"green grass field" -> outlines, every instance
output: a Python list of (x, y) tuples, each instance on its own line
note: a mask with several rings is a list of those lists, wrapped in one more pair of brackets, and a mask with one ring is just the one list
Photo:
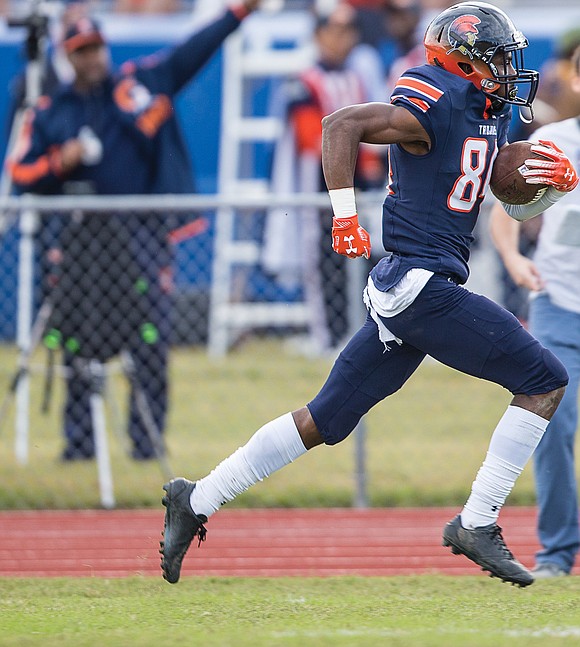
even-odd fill
[(469, 577), (422, 576), (418, 577), (297, 579), (184, 579), (175, 587), (154, 579), (0, 580), (0, 646), (79, 647), (89, 646), (126, 647), (148, 647), (186, 645), (209, 647), (369, 646), (410, 647), (504, 647), (547, 647), (580, 645), (580, 578), (537, 583), (526, 589), (518, 589), (487, 578)]
[[(368, 489), (371, 506), (438, 505), (462, 504), (485, 453), (491, 432), (509, 401), (509, 394), (497, 386), (458, 373), (433, 362), (426, 362), (400, 391), (373, 409), (366, 417)], [(167, 437), (173, 472), (192, 478), (202, 476), (249, 438), (264, 422), (304, 404), (318, 391), (330, 367), (330, 359), (305, 359), (279, 340), (249, 342), (221, 361), (210, 360), (202, 348), (175, 348), (171, 362), (171, 401)], [(3, 475), (0, 491), (0, 509), (99, 507), (97, 472), (95, 463), (61, 464), (58, 459), (61, 449), (60, 414), (63, 380), (58, 378), (49, 415), (41, 415), (44, 355), (38, 354), (33, 363), (29, 463), (21, 466), (14, 460), (14, 404), (0, 429), (0, 469)], [(232, 505), (247, 506), (351, 506), (354, 494), (354, 441), (353, 436), (334, 448), (318, 448), (243, 495)], [(108, 416), (108, 429), (118, 507), (158, 506), (163, 479), (157, 463), (136, 463), (127, 458), (125, 433), (112, 414)], [(114, 370), (110, 380), (109, 411), (119, 407), (121, 420), (124, 415), (127, 387), (125, 378)], [(532, 504), (534, 499), (531, 469), (525, 470), (509, 500), (510, 504)], [(0, 392), (3, 396), (17, 361), (13, 347), (0, 346)]]
[[(174, 645), (257, 647), (313, 646), (466, 647), (514, 647), (580, 645), (580, 578), (565, 578), (520, 590), (484, 577), (421, 576), (384, 578), (203, 579), (187, 577), (174, 587), (157, 578), (101, 579), (0, 579), (0, 646), (78, 647), (106, 645), (112, 647)], [(501, 388), (450, 371), (428, 361), (402, 390), (368, 414), (367, 462), (371, 505), (462, 505), (481, 461), (492, 429), (510, 398)], [(322, 384), (330, 365), (328, 360), (308, 360), (290, 351), (282, 342), (253, 342), (244, 345), (222, 362), (211, 362), (201, 349), (175, 349), (172, 356), (172, 398), (167, 436), (174, 472), (192, 477), (205, 473), (242, 443), (265, 421), (304, 404)], [(19, 466), (14, 459), (13, 405), (0, 431), (0, 509), (27, 508), (99, 507), (95, 464), (64, 465), (58, 461), (61, 445), (58, 409), (63, 390), (60, 379), (50, 415), (39, 414), (43, 376), (33, 372), (29, 464)], [(354, 443), (352, 437), (335, 448), (319, 448), (238, 498), (232, 506), (349, 506), (354, 496)], [(131, 462), (126, 456), (123, 439), (108, 424), (114, 470), (115, 490), (119, 507), (159, 506), (162, 478), (157, 465)], [(531, 504), (534, 500), (531, 469), (527, 469), (510, 498), (510, 504)], [(4, 392), (15, 365), (14, 348), (0, 347), (0, 393)], [(127, 389), (123, 376), (111, 376), (111, 389), (123, 415)]]

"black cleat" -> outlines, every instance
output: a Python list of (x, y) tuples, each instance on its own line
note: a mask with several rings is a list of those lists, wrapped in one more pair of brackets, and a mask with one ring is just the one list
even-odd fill
[(161, 565), (164, 579), (170, 583), (175, 583), (179, 580), (182, 561), (193, 539), (197, 536), (199, 540), (198, 547), (205, 540), (207, 531), (203, 524), (208, 520), (204, 515), (196, 515), (192, 510), (190, 504), (190, 496), (196, 485), (195, 483), (183, 478), (176, 478), (165, 484), (163, 488), (167, 494), (163, 497), (162, 502), (166, 508), (163, 534), (164, 540), (160, 541)]
[(531, 572), (517, 560), (507, 547), (501, 534), (501, 528), (495, 523), (483, 527), (470, 530), (462, 527), (460, 521), (460, 515), (458, 515), (444, 527), (442, 546), (450, 546), (453, 554), (462, 554), (480, 566), (485, 571), (489, 571), (491, 577), (497, 577), (504, 581), (524, 587), (534, 583), (534, 578)]

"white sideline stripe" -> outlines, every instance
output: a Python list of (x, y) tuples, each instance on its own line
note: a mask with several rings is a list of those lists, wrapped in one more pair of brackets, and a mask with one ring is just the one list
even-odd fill
[(553, 627), (555, 628), (546, 627), (535, 630), (508, 630), (503, 633), (510, 637), (559, 637), (557, 638), (566, 637), (580, 637), (580, 627)]
[(331, 630), (326, 631), (322, 630), (318, 631), (294, 631), (272, 632), (272, 638), (319, 638), (342, 637), (399, 637), (411, 635), (413, 633), (406, 630), (392, 630), (388, 629), (380, 630), (358, 630), (341, 629), (333, 631)]
[[(433, 632), (442, 636), (451, 635), (472, 634), (477, 635), (483, 632), (479, 629), (444, 628), (432, 629), (425, 628), (417, 632), (407, 630), (387, 629), (345, 629), (310, 631), (294, 631), (272, 632), (272, 638), (320, 638), (343, 637), (395, 637), (418, 636), (422, 633)], [(485, 631), (486, 635), (503, 636), (512, 638), (527, 637), (553, 637), (557, 638), (580, 637), (580, 627), (575, 625), (570, 627), (547, 627), (536, 629), (502, 630)]]

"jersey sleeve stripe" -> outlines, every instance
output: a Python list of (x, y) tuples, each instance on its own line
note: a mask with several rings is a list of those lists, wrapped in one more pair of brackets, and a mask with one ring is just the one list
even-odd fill
[(429, 103), (421, 99), (415, 97), (411, 97), (404, 95), (393, 95), (391, 99), (391, 103), (395, 103), (398, 100), (404, 100), (409, 102), (418, 107), (424, 113), (428, 111), (430, 106)]
[(433, 85), (419, 79), (407, 76), (402, 76), (396, 84), (395, 88), (405, 89), (414, 91), (436, 102), (443, 96), (444, 92)]
[(31, 184), (41, 179), (50, 173), (50, 165), (48, 156), (44, 155), (37, 159), (34, 163), (26, 165), (17, 163), (13, 161), (8, 161), (8, 168), (13, 179), (17, 183), (26, 185), (27, 184)]

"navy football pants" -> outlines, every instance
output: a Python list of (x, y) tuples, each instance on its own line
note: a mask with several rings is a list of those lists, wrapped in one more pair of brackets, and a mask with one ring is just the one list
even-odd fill
[(382, 319), (388, 329), (404, 343), (400, 345), (394, 341), (384, 344), (379, 340), (377, 326), (369, 315), (364, 325), (353, 337), (338, 357), (324, 386), (308, 407), (320, 433), (326, 444), (335, 444), (346, 438), (370, 408), (399, 389), (418, 367), (426, 355), (467, 374), (497, 383), (514, 394), (538, 395), (567, 385), (568, 378), (565, 368), (557, 358), (525, 330), (514, 316), (486, 297), (475, 294), (439, 275), (434, 275), (411, 305), (398, 315)]

